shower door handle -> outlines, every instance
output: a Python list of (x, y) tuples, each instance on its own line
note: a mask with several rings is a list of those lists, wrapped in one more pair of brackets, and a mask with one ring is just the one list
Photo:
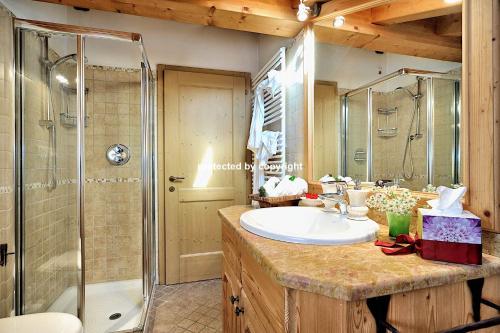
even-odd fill
[(185, 179), (185, 177), (175, 176), (170, 176), (169, 179), (169, 181), (173, 182), (177, 182), (181, 181)]

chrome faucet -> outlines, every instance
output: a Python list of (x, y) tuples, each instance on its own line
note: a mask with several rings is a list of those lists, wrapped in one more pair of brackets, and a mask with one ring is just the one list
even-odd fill
[(319, 198), (323, 201), (332, 201), (336, 204), (338, 205), (339, 209), (341, 215), (347, 215), (347, 202), (345, 198), (345, 195), (347, 187), (347, 183), (344, 181), (335, 181), (336, 187), (336, 192), (326, 193), (319, 195)]

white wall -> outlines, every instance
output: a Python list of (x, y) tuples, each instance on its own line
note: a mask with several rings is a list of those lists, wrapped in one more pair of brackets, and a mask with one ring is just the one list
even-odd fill
[[(93, 10), (86, 12), (77, 11), (70, 7), (37, 2), (28, 0), (0, 0), (8, 8), (18, 17), (53, 22), (132, 32), (141, 33), (143, 37), (150, 63), (153, 68), (158, 64), (165, 64), (248, 72), (255, 74), (259, 68), (259, 43), (257, 34), (175, 22), (171, 21)], [(87, 54), (91, 63), (99, 59), (99, 64), (103, 65), (127, 67), (138, 67), (136, 54), (131, 56), (128, 47), (122, 48), (118, 46), (116, 42), (112, 44), (102, 40), (89, 42)]]
[(293, 38), (287, 38), (275, 36), (265, 35), (258, 35), (258, 41), (259, 45), (258, 47), (259, 65), (259, 69), (265, 66), (266, 63), (272, 58), (279, 48), (286, 46), (287, 47), (293, 44)]
[[(447, 72), (461, 66), (460, 63), (387, 53), (382, 54), (378, 54), (373, 51), (330, 44), (316, 43), (316, 65), (315, 72), (317, 80), (332, 81), (338, 82), (339, 88), (354, 89), (365, 84), (405, 67), (416, 69), (443, 72)], [(398, 79), (397, 85), (406, 85), (410, 83), (402, 79)], [(388, 84), (379, 90), (393, 89), (392, 84)]]

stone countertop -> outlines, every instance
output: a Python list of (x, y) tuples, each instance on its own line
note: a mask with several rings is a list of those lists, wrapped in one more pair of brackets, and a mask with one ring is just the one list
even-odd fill
[[(389, 256), (382, 253), (379, 247), (374, 246), (373, 241), (357, 244), (332, 246), (296, 244), (277, 241), (258, 236), (247, 231), (240, 226), (239, 219), (242, 213), (252, 209), (250, 206), (233, 206), (219, 210), (219, 215), (239, 236), (243, 247), (247, 249), (270, 276), (284, 287), (306, 291), (348, 301), (360, 300), (373, 297), (461, 282), (466, 280), (492, 276), (500, 274), (500, 258), (484, 254), (482, 266), (462, 265), (421, 259), (417, 254)], [(386, 225), (380, 225), (380, 239), (388, 233)]]

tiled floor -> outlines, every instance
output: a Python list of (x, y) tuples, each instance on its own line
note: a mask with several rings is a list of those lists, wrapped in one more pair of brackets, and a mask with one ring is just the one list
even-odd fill
[(157, 286), (153, 297), (153, 301), (149, 316), (149, 322), (144, 332), (148, 333), (211, 333), (222, 332), (222, 307), (221, 303), (222, 291), (222, 284), (220, 279), (166, 286)]

